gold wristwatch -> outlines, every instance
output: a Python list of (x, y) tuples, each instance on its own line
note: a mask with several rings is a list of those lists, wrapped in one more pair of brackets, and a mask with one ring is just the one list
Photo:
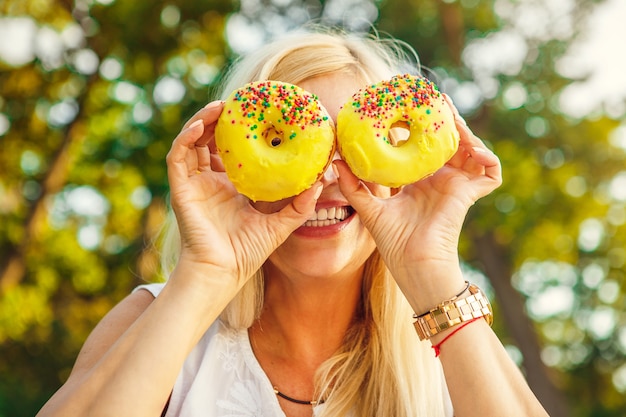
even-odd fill
[(428, 339), (441, 332), (457, 325), (475, 318), (484, 317), (491, 327), (493, 320), (493, 313), (492, 308), (488, 300), (481, 290), (476, 285), (470, 284), (468, 288), (470, 292), (469, 296), (465, 298), (454, 297), (453, 299), (445, 301), (429, 311), (419, 316), (413, 316), (416, 320), (414, 324), (420, 340)]

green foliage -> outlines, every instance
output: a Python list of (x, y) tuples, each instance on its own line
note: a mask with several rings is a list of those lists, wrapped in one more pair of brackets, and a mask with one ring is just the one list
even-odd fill
[(11, 125), (0, 138), (2, 149), (0, 156), (0, 272), (0, 416), (32, 416), (67, 377), (74, 360), (87, 335), (112, 306), (143, 281), (157, 279), (155, 255), (151, 246), (163, 217), (167, 187), (164, 157), (183, 120), (208, 102), (214, 80), (225, 63), (227, 51), (223, 36), (225, 20), (232, 7), (229, 2), (215, 1), (147, 2), (77, 2), (70, 11), (66, 2), (56, 1), (7, 1), (0, 6), (3, 25), (18, 18), (23, 26), (30, 28), (39, 49), (31, 58), (19, 63), (0, 62), (0, 111)]
[[(167, 191), (164, 158), (183, 121), (209, 101), (222, 72), (233, 55), (225, 39), (228, 18), (242, 17), (249, 26), (281, 33), (278, 27), (265, 28), (265, 20), (297, 27), (306, 5), (310, 18), (320, 18), (323, 23), (353, 25), (349, 14), (337, 15), (330, 2), (268, 1), (132, 1), (87, 0), (70, 3), (57, 0), (8, 0), (0, 5), (0, 26), (15, 18), (37, 35), (38, 52), (18, 62), (0, 62), (0, 416), (32, 416), (68, 376), (75, 357), (90, 331), (112, 306), (143, 281), (159, 279), (152, 242), (163, 220)], [(475, 48), (512, 29), (510, 19), (493, 6), (514, 8), (542, 2), (478, 0), (362, 0), (355, 10), (377, 5), (376, 29), (400, 38), (417, 49), (424, 67), (459, 104), (467, 90), (480, 100), (462, 109), (470, 125), (501, 158), (505, 183), (499, 190), (479, 202), (470, 213), (461, 245), (463, 258), (479, 273), (487, 273), (485, 251), (477, 249), (484, 236), (493, 236), (493, 248), (510, 274), (506, 278), (523, 298), (525, 309), (537, 332), (542, 361), (549, 365), (549, 379), (567, 395), (572, 416), (620, 416), (625, 414), (626, 296), (622, 290), (626, 266), (626, 197), (614, 191), (624, 170), (626, 150), (610, 139), (624, 127), (623, 120), (600, 113), (579, 120), (563, 113), (558, 104), (559, 92), (572, 81), (555, 71), (555, 64), (576, 37), (582, 20), (573, 19), (571, 34), (559, 37), (520, 35), (526, 49), (517, 68), (485, 68), (470, 55)], [(496, 329), (508, 345), (519, 344), (503, 316), (508, 305), (496, 303)], [(596, 1), (576, 0), (574, 15), (583, 16)], [(512, 65), (515, 56), (500, 65)]]

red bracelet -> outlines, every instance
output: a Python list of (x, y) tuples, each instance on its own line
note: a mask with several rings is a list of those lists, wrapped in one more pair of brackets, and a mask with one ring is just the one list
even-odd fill
[(483, 318), (484, 317), (477, 317), (463, 323), (450, 333), (442, 340), (438, 343), (438, 344), (430, 346), (434, 349), (435, 353), (436, 358), (440, 355), (441, 351), (441, 347), (443, 344), (445, 342), (455, 334), (466, 326), (474, 322)]

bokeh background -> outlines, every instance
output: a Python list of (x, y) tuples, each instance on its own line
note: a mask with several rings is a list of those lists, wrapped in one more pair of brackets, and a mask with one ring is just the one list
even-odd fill
[(626, 416), (626, 294), (624, 288), (626, 265), (626, 77), (626, 2), (620, 0), (352, 0), (0, 0), (0, 417), (32, 416), (67, 377), (81, 344), (103, 315), (138, 284), (159, 279), (157, 251), (154, 246), (168, 201), (164, 158), (171, 142), (186, 119), (209, 101), (225, 67), (238, 54), (251, 50), (265, 40), (312, 21), (356, 31), (391, 34), (417, 49), (427, 74), (451, 96), (472, 127), (501, 156), (505, 185), (471, 209), (460, 245), (466, 273), (487, 288), (496, 307), (496, 331), (553, 417), (578, 416)]

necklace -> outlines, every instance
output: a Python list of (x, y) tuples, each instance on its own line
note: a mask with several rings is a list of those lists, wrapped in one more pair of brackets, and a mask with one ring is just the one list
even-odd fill
[[(304, 400), (300, 400), (290, 397), (283, 393), (278, 390), (276, 386), (274, 386), (273, 389), (276, 395), (290, 402), (298, 404), (316, 406), (318, 403), (318, 401), (311, 400), (311, 401)], [(320, 404), (322, 403), (321, 401)]]

